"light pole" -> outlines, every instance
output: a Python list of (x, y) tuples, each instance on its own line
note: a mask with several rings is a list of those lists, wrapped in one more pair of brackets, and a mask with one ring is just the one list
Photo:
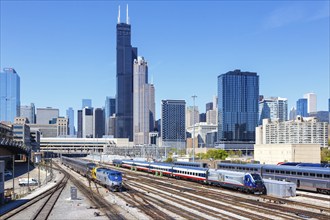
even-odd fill
[(195, 140), (194, 142), (195, 138), (195, 98), (198, 96), (194, 95), (192, 96), (193, 100), (193, 163), (195, 159)]

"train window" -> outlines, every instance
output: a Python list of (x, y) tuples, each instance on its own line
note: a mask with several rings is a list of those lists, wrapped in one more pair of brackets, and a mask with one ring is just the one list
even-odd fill
[(330, 178), (330, 175), (326, 174), (324, 174), (324, 178)]
[(309, 174), (308, 173), (304, 173), (304, 176), (309, 176)]
[(277, 171), (276, 169), (275, 173), (279, 173), (278, 169)]
[(290, 171), (286, 171), (286, 174), (290, 174)]
[(297, 172), (297, 175), (302, 175), (302, 172)]
[(270, 173), (274, 173), (274, 170), (270, 170)]
[(257, 171), (256, 167), (254, 170), (255, 171)]
[(294, 171), (290, 174), (295, 175), (296, 175), (296, 171), (295, 173)]
[(315, 177), (315, 173), (310, 173), (310, 176)]
[(269, 173), (269, 171), (270, 170), (266, 169), (266, 173)]
[(322, 174), (317, 174), (317, 178), (318, 177), (322, 178)]
[(280, 171), (281, 175), (282, 174), (286, 173), (284, 171)]

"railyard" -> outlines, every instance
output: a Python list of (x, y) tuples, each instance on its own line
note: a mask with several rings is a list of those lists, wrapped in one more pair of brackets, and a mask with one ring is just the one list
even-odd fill
[[(282, 199), (261, 195), (253, 195), (207, 185), (203, 185), (193, 182), (157, 176), (147, 173), (120, 168), (107, 164), (101, 164), (123, 172), (124, 191), (120, 192), (112, 192), (102, 186), (93, 182), (68, 168), (63, 166), (58, 162), (60, 171), (56, 171), (52, 183), (54, 187), (66, 177), (71, 178), (63, 187), (62, 191), (57, 190), (59, 197), (50, 204), (45, 205), (52, 190), (46, 190), (47, 196), (32, 205), (27, 205), (28, 208), (18, 212), (17, 209), (1, 217), (5, 219), (38, 219), (35, 214), (41, 210), (42, 205), (48, 207), (48, 219), (304, 219), (308, 218), (315, 219), (330, 219), (330, 196), (300, 191), (297, 197)], [(78, 188), (78, 199), (70, 199), (70, 189), (73, 185)]]

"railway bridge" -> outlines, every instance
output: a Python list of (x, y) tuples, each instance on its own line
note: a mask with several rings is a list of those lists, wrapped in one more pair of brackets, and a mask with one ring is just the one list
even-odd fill
[(28, 149), (22, 142), (16, 141), (14, 140), (12, 128), (6, 124), (0, 123), (0, 156), (6, 155), (25, 154), (27, 155), (28, 153)]

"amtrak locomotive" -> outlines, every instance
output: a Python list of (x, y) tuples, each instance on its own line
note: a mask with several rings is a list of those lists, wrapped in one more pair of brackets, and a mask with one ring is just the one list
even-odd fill
[(62, 156), (61, 158), (62, 164), (63, 164), (69, 167), (80, 174), (89, 178), (93, 181), (94, 181), (102, 185), (108, 189), (112, 191), (122, 191), (122, 173), (118, 171), (98, 166), (94, 163), (79, 159), (75, 158), (66, 157)]
[(116, 159), (112, 161), (114, 165), (135, 170), (147, 172), (162, 176), (163, 175), (179, 179), (182, 179), (194, 181), (205, 184), (220, 186), (237, 190), (250, 193), (259, 194), (266, 194), (266, 188), (259, 174), (255, 173), (243, 172), (235, 172), (217, 169), (212, 169), (204, 168), (201, 166), (196, 167), (192, 166), (185, 166), (166, 163), (157, 163), (141, 161), (127, 160), (120, 160)]

